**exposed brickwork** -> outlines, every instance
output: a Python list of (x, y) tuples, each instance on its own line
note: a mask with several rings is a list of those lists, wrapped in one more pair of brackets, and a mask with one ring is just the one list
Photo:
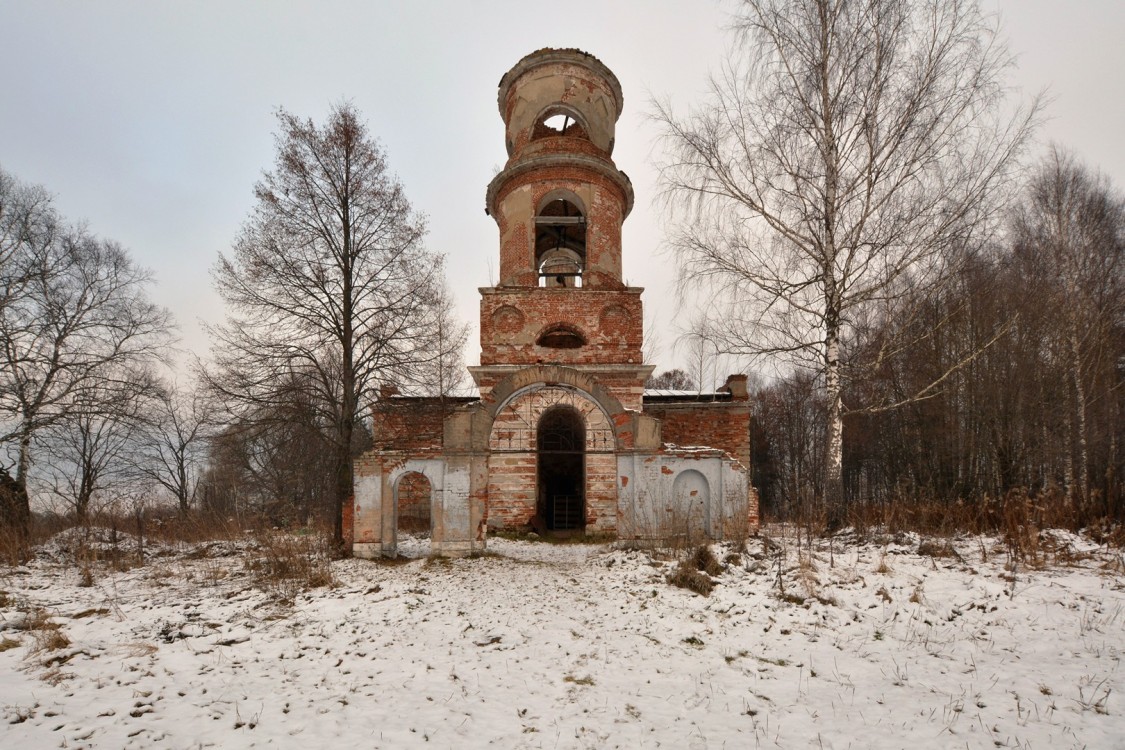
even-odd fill
[(645, 404), (645, 413), (661, 420), (663, 442), (679, 446), (704, 446), (716, 448), (726, 452), (746, 468), (750, 468), (750, 443), (749, 439), (750, 409), (748, 404), (735, 402), (666, 404)]
[(393, 397), (376, 402), (371, 408), (373, 440), (376, 449), (403, 452), (417, 457), (441, 453), (444, 419), (457, 407), (469, 401), (465, 399), (453, 399)]
[(568, 50), (542, 50), (522, 59), (501, 81), (498, 99), (500, 113), (505, 123), (508, 152), (513, 156), (520, 156), (527, 145), (532, 142), (536, 127), (543, 114), (551, 112), (568, 112), (583, 120), (583, 135), (606, 154), (613, 150), (613, 126), (621, 112), (622, 100), (620, 85), (613, 73), (593, 56)]
[[(640, 364), (643, 360), (643, 318), (639, 289), (615, 291), (577, 290), (564, 288), (488, 289), (483, 291), (481, 303), (481, 365), (558, 363), (570, 365), (609, 363)], [(572, 349), (549, 348), (537, 345), (538, 338), (546, 331), (562, 324), (581, 334), (587, 345)]]
[(486, 513), (488, 526), (492, 528), (527, 529), (532, 527), (537, 511), (537, 464), (535, 452), (491, 454), (489, 460), (488, 500)]
[(432, 490), (430, 482), (424, 475), (417, 472), (408, 472), (399, 479), (396, 486), (398, 505), (398, 528), (408, 532), (429, 531), (431, 524), (431, 504)]
[(616, 463), (613, 425), (598, 405), (582, 393), (569, 389), (547, 386), (526, 392), (510, 401), (495, 416), (489, 442), (491, 454), (489, 464), (488, 524), (500, 528), (525, 528), (541, 525), (541, 520), (536, 520), (539, 499), (538, 456), (536, 452), (539, 425), (545, 411), (557, 407), (570, 408), (580, 416), (585, 426), (584, 488), (585, 522), (588, 530), (612, 531), (616, 523)]
[(631, 196), (622, 189), (623, 177), (614, 178), (610, 175), (621, 175), (609, 159), (582, 165), (565, 162), (557, 164), (546, 163), (508, 176), (503, 172), (498, 178), (505, 178), (495, 190), (491, 212), (497, 221), (500, 233), (500, 286), (538, 286), (539, 280), (533, 249), (535, 212), (544, 196), (555, 190), (564, 189), (574, 193), (586, 207), (586, 271), (583, 276), (583, 288), (618, 288), (622, 287), (621, 246), (621, 228)]

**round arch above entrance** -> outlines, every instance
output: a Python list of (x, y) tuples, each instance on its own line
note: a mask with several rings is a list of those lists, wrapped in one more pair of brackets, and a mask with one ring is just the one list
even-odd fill
[(396, 507), (397, 531), (401, 532), (430, 534), (432, 524), (433, 485), (426, 475), (418, 471), (409, 471), (402, 474), (393, 484), (394, 502)]
[(541, 421), (547, 412), (561, 408), (571, 409), (584, 426), (582, 449), (590, 453), (613, 453), (618, 449), (613, 423), (600, 405), (585, 392), (572, 387), (538, 384), (521, 390), (508, 399), (494, 417), (489, 437), (488, 449), (492, 452), (533, 452), (538, 450), (537, 434)]
[(541, 367), (518, 372), (529, 380), (512, 377), (503, 382), (502, 397), (486, 405), (484, 416), (492, 417), (482, 446), (488, 454), (487, 524), (504, 528), (528, 528), (543, 532), (613, 532), (617, 522), (617, 467), (623, 441), (620, 426), (630, 426), (633, 415), (606, 393), (604, 399), (591, 383), (568, 376), (567, 367)]
[(590, 425), (589, 414), (596, 410), (604, 416), (605, 424), (598, 424), (598, 428), (609, 429), (613, 444), (602, 449), (624, 451), (633, 448), (636, 415), (627, 411), (617, 398), (591, 377), (573, 368), (554, 365), (541, 365), (518, 370), (494, 385), (486, 402), (483, 415), (487, 429), (479, 432), (475, 431), (474, 443), (478, 449), (490, 449), (496, 428), (496, 421), (504, 411), (512, 409), (512, 404), (521, 400), (525, 393), (545, 389), (551, 389), (573, 400), (574, 405), (586, 416), (588, 429)]

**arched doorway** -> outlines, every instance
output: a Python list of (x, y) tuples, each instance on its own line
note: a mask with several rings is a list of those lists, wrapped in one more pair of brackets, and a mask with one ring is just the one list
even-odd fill
[(412, 471), (404, 474), (399, 478), (395, 486), (395, 497), (397, 505), (397, 529), (401, 532), (413, 534), (430, 534), (432, 521), (431, 514), (432, 486), (428, 478), (420, 472)]
[(547, 531), (582, 530), (585, 526), (585, 423), (574, 407), (559, 405), (549, 409), (542, 414), (537, 427), (537, 458), (538, 490), (537, 513)]

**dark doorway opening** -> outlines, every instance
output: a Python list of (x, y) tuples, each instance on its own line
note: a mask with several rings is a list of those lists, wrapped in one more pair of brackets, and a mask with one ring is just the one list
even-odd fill
[(431, 530), (432, 521), (431, 514), (432, 489), (430, 481), (420, 472), (408, 472), (399, 479), (395, 487), (398, 509), (398, 531), (420, 535), (428, 535)]
[(538, 516), (547, 531), (571, 531), (585, 529), (585, 427), (582, 417), (572, 407), (556, 406), (546, 411), (540, 419), (537, 431), (538, 477)]

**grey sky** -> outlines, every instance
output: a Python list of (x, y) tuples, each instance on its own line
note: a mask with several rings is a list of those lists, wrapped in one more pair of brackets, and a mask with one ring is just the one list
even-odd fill
[[(618, 128), (615, 161), (633, 180), (638, 202), (624, 229), (624, 266), (628, 282), (646, 287), (646, 311), (661, 331), (658, 365), (671, 366), (674, 310), (671, 261), (658, 253), (662, 229), (654, 204), (655, 176), (649, 165), (655, 129), (645, 119), (650, 95), (668, 96), (681, 107), (699, 98), (728, 41), (721, 29), (731, 3), (675, 0), (570, 0), (566, 3), (486, 2), (342, 2), (236, 2), (229, 0), (199, 2), (0, 0), (0, 165), (25, 181), (42, 184), (55, 194), (64, 216), (86, 220), (97, 234), (120, 241), (157, 276), (152, 295), (176, 314), (187, 349), (207, 350), (197, 319), (219, 321), (223, 314), (208, 274), (218, 252), (226, 250), (252, 203), (252, 185), (273, 160), (274, 111), (278, 106), (321, 121), (331, 103), (348, 98), (359, 108), (383, 144), (415, 207), (430, 217), (429, 245), (448, 255), (448, 276), (462, 316), (476, 326), (478, 287), (488, 284), (497, 260), (497, 227), (483, 211), (485, 186), (506, 158), (495, 90), (502, 74), (525, 54), (545, 46), (578, 47), (594, 54), (616, 72), (625, 91), (625, 112)], [(1040, 139), (1057, 141), (1125, 186), (1125, 44), (1125, 0), (983, 0), (987, 9), (1000, 11), (1009, 45), (1021, 60), (1011, 82), (1029, 92), (1049, 87), (1054, 98)], [(478, 352), (474, 334), (467, 357)]]

